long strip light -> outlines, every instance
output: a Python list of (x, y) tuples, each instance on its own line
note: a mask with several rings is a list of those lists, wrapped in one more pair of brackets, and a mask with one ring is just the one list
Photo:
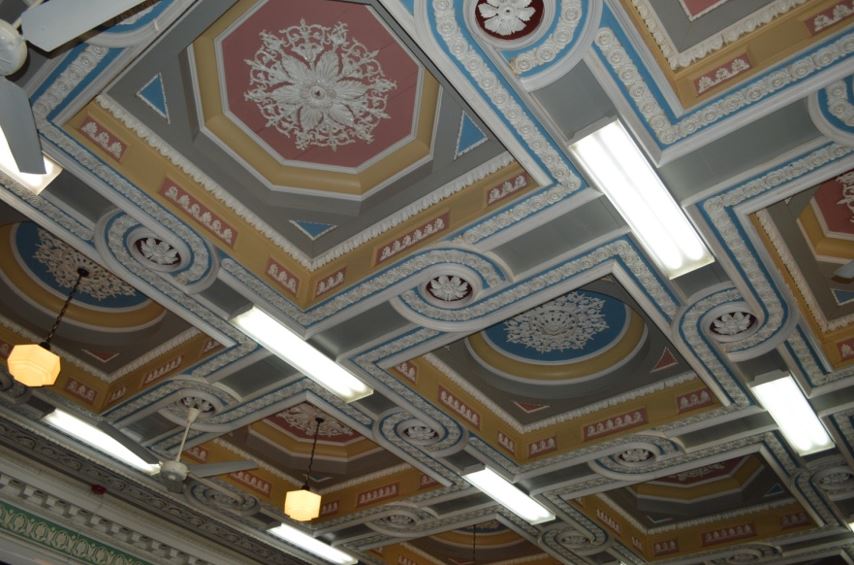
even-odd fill
[(96, 427), (60, 409), (56, 409), (42, 418), (44, 422), (60, 431), (121, 462), (133, 468), (153, 476), (160, 471), (160, 465), (147, 463), (107, 434)]
[(555, 519), (555, 515), (539, 503), (524, 493), (490, 468), (485, 468), (481, 470), (463, 475), (467, 481), (504, 506), (531, 524), (534, 525), (550, 521)]
[(347, 403), (372, 394), (373, 390), (360, 380), (310, 344), (304, 341), (301, 337), (265, 312), (254, 306), (231, 320), (233, 324), (260, 344), (310, 378), (340, 397)]
[(813, 410), (799, 387), (791, 375), (779, 373), (783, 377), (770, 380), (759, 377), (760, 384), (754, 385), (751, 389), (762, 405), (770, 414), (778, 425), (782, 434), (792, 446), (802, 455), (808, 455), (833, 447), (834, 443)]
[(657, 265), (672, 279), (713, 262), (714, 258), (686, 216), (667, 189), (640, 149), (619, 121), (614, 121), (571, 145), (570, 150), (597, 187), (602, 190), (621, 214)]
[(7, 175), (14, 179), (32, 193), (37, 195), (43, 191), (62, 171), (61, 166), (57, 163), (45, 155), (43, 157), (46, 174), (30, 174), (20, 172), (8, 144), (5, 134), (0, 129), (0, 169)]
[(332, 563), (339, 565), (354, 565), (359, 562), (348, 554), (340, 550), (320, 541), (301, 531), (293, 527), (286, 524), (282, 524), (268, 530), (268, 533)]

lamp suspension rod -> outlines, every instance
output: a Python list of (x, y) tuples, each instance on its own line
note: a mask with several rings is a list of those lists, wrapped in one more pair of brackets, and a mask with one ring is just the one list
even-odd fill
[(79, 286), (83, 278), (89, 276), (89, 271), (82, 267), (78, 267), (77, 272), (78, 276), (55, 321), (49, 332), (49, 333), (43, 344), (49, 347), (50, 343), (54, 336)]
[(309, 463), (306, 475), (306, 485), (310, 487), (311, 474), (316, 448), (319, 433), (319, 429), (320, 425), (324, 422), (324, 418), (317, 416), (315, 419), (316, 425), (310, 457)]

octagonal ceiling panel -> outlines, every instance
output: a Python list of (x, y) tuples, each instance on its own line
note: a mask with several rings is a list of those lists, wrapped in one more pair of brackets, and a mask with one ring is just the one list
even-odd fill
[(245, 129), (260, 138), (261, 143), (287, 161), (347, 168), (361, 167), (410, 135), (421, 68), (369, 7), (322, 0), (305, 5), (296, 13), (287, 3), (271, 2), (256, 4), (217, 39), (217, 54), (225, 90), (226, 111)]
[(624, 288), (612, 277), (605, 277), (535, 308), (512, 317), (464, 339), (389, 369), (398, 379), (424, 396), (502, 453), (521, 463), (537, 460), (641, 430), (714, 407), (718, 402), (666, 337), (646, 316)]
[(195, 94), (203, 113), (204, 127), (214, 141), (246, 164), (258, 178), (274, 190), (326, 191), (357, 198), (376, 190), (395, 175), (430, 157), (434, 121), (438, 96), (438, 84), (370, 6), (329, 0), (298, 6), (289, 3), (240, 1), (195, 41), (192, 60), (197, 78)]
[(757, 212), (753, 217), (774, 265), (786, 281), (802, 313), (830, 362), (838, 367), (854, 364), (854, 281), (836, 276), (837, 269), (854, 259), (854, 213), (851, 196), (854, 185), (854, 172), (848, 171)]

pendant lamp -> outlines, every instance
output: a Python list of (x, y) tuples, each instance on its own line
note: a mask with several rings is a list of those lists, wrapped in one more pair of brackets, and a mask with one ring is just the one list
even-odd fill
[(39, 344), (21, 344), (15, 346), (7, 359), (8, 371), (15, 381), (29, 387), (52, 386), (57, 380), (60, 370), (60, 357), (50, 350), (50, 343), (54, 336), (69, 305), (83, 278), (89, 275), (89, 271), (82, 267), (77, 269), (78, 278), (74, 284), (45, 340)]
[(301, 489), (287, 492), (284, 507), (284, 513), (291, 518), (297, 521), (309, 521), (319, 516), (321, 504), (321, 496), (310, 489), (311, 472), (314, 459), (319, 431), (319, 428), (324, 419), (319, 416), (315, 418), (316, 425), (310, 458), (305, 481)]

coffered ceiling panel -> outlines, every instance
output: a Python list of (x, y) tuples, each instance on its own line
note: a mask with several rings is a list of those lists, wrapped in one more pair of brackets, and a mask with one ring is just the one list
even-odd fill
[[(274, 527), (285, 524), (366, 564), (617, 564), (853, 563), (854, 545), (854, 284), (851, 279), (854, 112), (852, 1), (842, 0), (149, 0), (54, 53), (29, 49), (27, 66), (8, 78), (29, 94), (43, 150), (65, 170), (39, 195), (0, 172), (0, 354), (5, 360), (16, 345), (44, 340), (81, 266), (89, 270), (53, 341), (63, 365), (56, 386), (27, 389), (0, 366), (0, 542), (28, 548), (45, 562), (128, 558), (132, 563), (324, 563), (326, 559)], [(789, 376), (830, 438), (828, 448), (804, 455), (781, 422), (794, 411), (794, 391), (781, 417), (753, 394), (759, 384)], [(56, 429), (45, 416), (57, 408), (101, 427), (159, 462), (150, 475)], [(657, 266), (667, 233), (683, 218), (709, 249), (713, 262), (674, 278)], [(675, 215), (659, 224), (662, 203), (637, 216), (653, 186), (641, 186), (633, 205), (623, 189), (641, 173), (630, 171), (609, 196), (598, 183), (632, 162), (659, 176)], [(371, 392), (348, 402), (321, 383), (336, 368), (314, 373), (296, 356), (300, 339), (350, 373)], [(518, 504), (500, 504), (467, 480), (487, 467), (546, 509), (552, 519), (526, 521)], [(615, 159), (603, 165), (573, 144), (617, 119), (631, 138)], [(307, 482), (322, 497), (320, 517), (300, 524), (283, 513), (284, 494)], [(218, 475), (165, 476), (177, 459), (189, 465), (246, 463)], [(252, 306), (271, 317), (261, 345), (241, 325)], [(2, 0), (0, 18), (14, 23), (31, 2)]]

